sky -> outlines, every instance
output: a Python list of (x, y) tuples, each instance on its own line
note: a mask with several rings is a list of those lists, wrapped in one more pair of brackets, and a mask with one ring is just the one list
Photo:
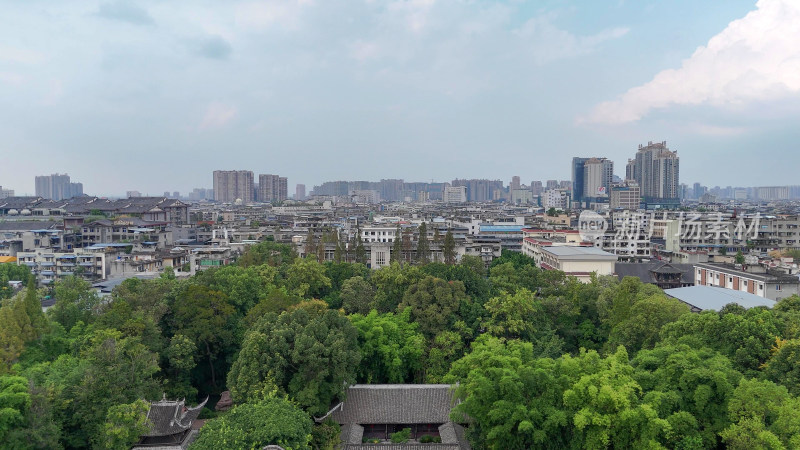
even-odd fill
[(409, 0), (122, 1), (0, 0), (0, 186), (33, 194), (35, 175), (66, 172), (92, 195), (122, 195), (130, 189), (153, 195), (210, 186), (214, 169), (243, 169), (286, 176), (292, 193), (297, 182), (311, 187), (324, 181), (400, 178), (410, 181), (447, 181), (457, 178), (509, 179), (518, 174), (526, 185), (531, 180), (568, 179), (572, 156), (605, 156), (615, 161), (615, 173), (624, 176), (626, 161), (647, 141), (663, 141), (681, 157), (681, 182), (739, 186), (800, 184), (796, 171), (800, 155), (800, 0), (549, 1)]

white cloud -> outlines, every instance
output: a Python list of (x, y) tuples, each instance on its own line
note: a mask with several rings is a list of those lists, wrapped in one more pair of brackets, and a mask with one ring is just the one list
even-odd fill
[(0, 72), (0, 83), (4, 83), (8, 84), (17, 85), (21, 84), (25, 81), (25, 77), (17, 73), (11, 72)]
[(400, 0), (392, 2), (388, 6), (388, 10), (393, 13), (402, 15), (409, 30), (415, 33), (421, 33), (428, 24), (430, 11), (434, 6), (437, 0)]
[(238, 26), (242, 26), (246, 28), (258, 30), (269, 28), (277, 25), (290, 28), (295, 26), (304, 7), (312, 4), (312, 0), (265, 0), (267, 1), (249, 2), (237, 5), (235, 13), (235, 21)]
[(529, 20), (514, 33), (524, 40), (531, 51), (531, 56), (537, 64), (544, 64), (555, 60), (582, 55), (592, 51), (603, 42), (623, 37), (629, 32), (628, 28), (620, 27), (604, 30), (594, 35), (582, 36), (575, 35), (557, 27), (553, 22), (554, 18), (552, 15), (541, 15)]
[(693, 123), (682, 127), (684, 131), (694, 134), (718, 137), (728, 137), (741, 135), (748, 131), (745, 127), (723, 126), (699, 123)]
[(744, 18), (733, 21), (720, 33), (712, 38), (706, 46), (699, 47), (692, 56), (684, 61), (679, 69), (664, 70), (656, 75), (652, 81), (629, 90), (617, 100), (602, 103), (596, 106), (588, 117), (580, 118), (581, 122), (616, 124), (637, 121), (652, 110), (677, 105), (696, 105), (707, 104), (719, 107), (741, 106), (751, 102), (776, 100), (786, 96), (800, 93), (800, 3), (796, 0), (759, 0), (755, 11), (748, 13)]
[(41, 53), (27, 49), (0, 45), (0, 62), (8, 62), (26, 64), (36, 64), (40, 62), (44, 59)]
[(237, 117), (238, 113), (238, 109), (234, 106), (224, 104), (215, 102), (207, 106), (199, 127), (200, 130), (211, 130), (221, 128)]
[(359, 40), (351, 45), (350, 52), (351, 57), (361, 62), (375, 58), (379, 55), (380, 47), (376, 42), (368, 42)]

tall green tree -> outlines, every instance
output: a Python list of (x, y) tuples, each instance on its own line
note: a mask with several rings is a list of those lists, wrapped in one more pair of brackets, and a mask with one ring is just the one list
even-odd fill
[(224, 356), (233, 344), (236, 335), (235, 310), (224, 293), (210, 289), (204, 286), (192, 285), (177, 296), (173, 307), (174, 319), (174, 326), (177, 332), (190, 339), (202, 353), (209, 367), (210, 381), (213, 387), (217, 387), (217, 363), (224, 363)]
[(366, 264), (367, 262), (366, 249), (363, 242), (361, 235), (360, 229), (356, 229), (356, 242), (354, 252), (355, 262), (361, 264)]
[(395, 311), (409, 287), (422, 279), (425, 275), (418, 267), (402, 265), (398, 262), (393, 262), (388, 266), (375, 270), (370, 277), (370, 282), (376, 287), (375, 302), (375, 306), (378, 311), (382, 313), (391, 312)]
[(348, 319), (336, 311), (328, 310), (321, 313), (311, 313), (303, 307), (278, 315), (271, 313), (264, 316), (246, 334), (241, 350), (228, 375), (228, 385), (235, 401), (241, 402), (251, 398), (267, 386), (272, 386), (289, 395), (311, 414), (323, 415), (336, 399), (342, 399), (346, 386), (355, 382), (360, 356), (358, 345), (358, 332)]
[(353, 313), (365, 314), (369, 313), (375, 306), (374, 302), (375, 298), (375, 291), (374, 287), (360, 276), (356, 276), (345, 281), (342, 286), (340, 296), (343, 308), (347, 314), (355, 314)]
[(419, 235), (417, 246), (417, 250), (416, 255), (417, 259), (417, 263), (423, 265), (428, 263), (430, 259), (430, 246), (429, 241), (427, 235), (427, 224), (423, 221), (419, 227), (418, 231)]
[(798, 448), (800, 444), (800, 400), (790, 395), (786, 388), (765, 380), (742, 379), (730, 399), (728, 409), (731, 425), (720, 433), (721, 437), (727, 448), (740, 449), (765, 449)]
[(11, 366), (20, 356), (24, 348), (25, 338), (17, 320), (14, 316), (13, 308), (9, 305), (4, 305), (0, 307), (0, 374), (6, 373), (10, 370)]
[(327, 277), (325, 267), (316, 260), (307, 258), (295, 260), (292, 265), (287, 268), (286, 286), (299, 296), (306, 298), (321, 298), (325, 296), (332, 285), (331, 280)]
[(645, 393), (645, 401), (653, 406), (661, 418), (668, 420), (672, 425), (672, 431), (666, 443), (673, 448), (691, 448), (692, 443), (699, 443), (701, 448), (716, 448), (719, 443), (718, 435), (729, 423), (727, 416), (728, 401), (742, 376), (733, 366), (729, 359), (718, 352), (705, 347), (694, 348), (685, 344), (677, 345), (661, 344), (650, 350), (641, 350), (631, 362), (634, 369), (634, 377)]
[(402, 252), (402, 231), (399, 221), (396, 225), (395, 234), (390, 253), (390, 258), (391, 262), (396, 262), (400, 263), (403, 261)]
[(462, 303), (468, 301), (465, 290), (464, 284), (459, 281), (448, 281), (428, 276), (410, 286), (403, 296), (403, 300), (398, 306), (399, 312), (409, 307), (412, 320), (419, 324), (420, 330), (426, 337), (431, 338), (440, 332), (446, 329), (458, 320), (458, 313)]
[(202, 429), (192, 448), (200, 450), (221, 450), (260, 449), (270, 445), (277, 445), (287, 450), (295, 450), (310, 449), (312, 422), (308, 414), (286, 399), (278, 398), (266, 398), (266, 399), (238, 405), (221, 417), (208, 421)]
[(152, 399), (160, 396), (160, 384), (155, 375), (159, 370), (157, 355), (151, 352), (136, 338), (122, 337), (121, 333), (115, 330), (101, 330), (92, 334), (86, 348), (81, 351), (80, 362), (74, 373), (79, 378), (75, 386), (67, 386), (64, 399), (68, 401), (67, 413), (74, 440), (70, 445), (79, 446), (93, 445), (101, 448), (106, 439), (105, 425), (109, 407), (130, 403), (138, 399)]
[(22, 426), (31, 404), (31, 399), (28, 390), (28, 381), (24, 377), (4, 375), (0, 375), (0, 442), (5, 442), (7, 436), (12, 429)]
[(456, 260), (455, 244), (455, 240), (451, 230), (448, 229), (443, 242), (442, 247), (443, 258), (445, 263), (449, 265), (455, 264)]
[(131, 403), (119, 405), (113, 405), (108, 409), (106, 422), (103, 429), (104, 437), (102, 444), (102, 448), (112, 450), (127, 450), (140, 439), (140, 437), (150, 431), (150, 425), (147, 414), (151, 405), (146, 401), (139, 399)]
[(776, 337), (776, 341), (769, 359), (763, 366), (763, 371), (766, 378), (787, 388), (792, 395), (800, 395), (800, 339), (794, 339), (784, 340)]
[(35, 333), (34, 338), (38, 338), (47, 330), (48, 326), (47, 320), (42, 309), (42, 306), (36, 288), (36, 282), (35, 277), (31, 274), (29, 276), (24, 299), (26, 312), (28, 316)]
[(671, 429), (669, 422), (660, 418), (652, 406), (641, 401), (642, 390), (633, 377), (633, 370), (628, 361), (628, 354), (621, 346), (615, 353), (604, 359), (600, 359), (592, 352), (583, 354), (580, 358), (587, 358), (596, 363), (596, 369), (583, 376), (564, 393), (564, 403), (566, 407), (575, 412), (572, 418), (575, 434), (572, 439), (573, 444), (582, 448), (595, 449), (616, 448), (658, 448)]
[(535, 359), (532, 344), (515, 340), (507, 341), (485, 335), (473, 342), (471, 352), (454, 363), (444, 382), (458, 384), (455, 394), (460, 401), (453, 410), (452, 420), (462, 421), (469, 416), (471, 425), (466, 430), (474, 447), (492, 449), (525, 449), (529, 448), (552, 449), (570, 448), (571, 417), (563, 404), (564, 393), (571, 385), (572, 380), (581, 374), (580, 368), (561, 360)]
[(357, 314), (350, 316), (350, 320), (358, 330), (362, 364), (358, 368), (358, 382), (373, 383), (408, 383), (414, 381), (415, 373), (420, 370), (425, 342), (424, 338), (417, 330), (417, 325), (410, 321), (410, 309), (396, 315), (391, 313), (379, 314), (374, 310), (366, 315)]
[(76, 323), (80, 321), (87, 324), (93, 322), (100, 305), (100, 299), (89, 283), (78, 277), (74, 276), (70, 276), (61, 279), (56, 282), (54, 287), (55, 305), (48, 310), (50, 318), (61, 324), (67, 330), (71, 329)]

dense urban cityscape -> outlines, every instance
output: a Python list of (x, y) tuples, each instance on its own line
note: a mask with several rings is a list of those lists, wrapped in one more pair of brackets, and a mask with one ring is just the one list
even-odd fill
[(800, 3), (796, 0), (732, 0), (724, 2), (571, 2), (398, 0), (177, 2), (94, 0), (7, 3), (0, 12), (0, 449), (258, 450), (800, 449), (800, 152)]

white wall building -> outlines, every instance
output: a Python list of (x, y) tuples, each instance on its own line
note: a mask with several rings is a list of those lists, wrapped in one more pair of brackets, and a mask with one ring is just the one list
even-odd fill
[(465, 203), (467, 200), (466, 186), (448, 186), (444, 189), (443, 198), (445, 203)]

